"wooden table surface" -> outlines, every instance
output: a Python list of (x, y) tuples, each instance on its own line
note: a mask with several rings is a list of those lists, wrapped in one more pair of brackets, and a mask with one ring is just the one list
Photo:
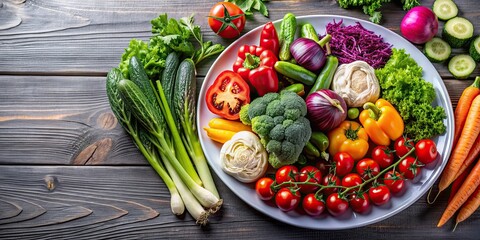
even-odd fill
[[(121, 54), (131, 38), (147, 39), (151, 35), (149, 21), (164, 12), (176, 18), (196, 13), (196, 22), (201, 25), (206, 39), (228, 45), (231, 41), (219, 39), (208, 28), (206, 15), (215, 1), (156, 0), (108, 0), (104, 1), (82, 0), (2, 0), (0, 7), (0, 239), (169, 239), (173, 238), (186, 239), (273, 239), (335, 238), (386, 239), (480, 239), (480, 210), (460, 225), (455, 232), (451, 232), (453, 225), (450, 221), (444, 228), (437, 228), (436, 224), (446, 204), (446, 195), (441, 196), (434, 206), (427, 205), (425, 195), (404, 211), (386, 220), (365, 227), (339, 231), (317, 231), (294, 227), (277, 221), (257, 211), (242, 201), (215, 176), (215, 181), (224, 200), (224, 206), (220, 213), (210, 219), (210, 224), (203, 228), (196, 225), (189, 215), (178, 217), (171, 215), (169, 204), (169, 194), (164, 184), (136, 149), (111, 112), (105, 91), (105, 77), (108, 70), (118, 65)], [(288, 11), (298, 15), (335, 14), (368, 19), (359, 9), (345, 10), (340, 8), (334, 0), (296, 1), (285, 0), (267, 2), (271, 18), (266, 18), (257, 13), (248, 22), (244, 33), (269, 21), (279, 19)], [(444, 81), (454, 106), (464, 88), (471, 84), (473, 78), (466, 80), (454, 80), (444, 64), (434, 64)], [(401, 8), (400, 0), (384, 6), (382, 25), (398, 33), (401, 19), (405, 13)], [(475, 33), (480, 34), (480, 9), (476, 0), (456, 0), (461, 15), (471, 20), (476, 27)], [(213, 60), (204, 63), (198, 69), (198, 80), (202, 82)], [(430, 7), (434, 0), (424, 0), (422, 4)], [(479, 66), (473, 75), (480, 75)]]

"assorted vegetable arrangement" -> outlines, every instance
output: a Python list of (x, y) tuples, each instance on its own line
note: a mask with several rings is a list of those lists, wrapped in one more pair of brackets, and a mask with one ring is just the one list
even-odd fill
[(183, 215), (185, 208), (199, 224), (204, 225), (208, 222), (209, 215), (218, 211), (222, 204), (200, 144), (196, 128), (196, 89), (195, 64), (222, 51), (225, 47), (211, 42), (203, 42), (200, 27), (194, 24), (193, 16), (179, 20), (168, 18), (166, 14), (162, 14), (158, 18), (151, 20), (153, 35), (148, 43), (138, 40), (132, 40), (122, 56), (122, 60), (118, 68), (112, 69), (108, 74), (106, 83), (107, 95), (113, 112), (121, 125), (130, 136), (137, 147), (164, 181), (171, 195), (171, 204), (172, 212), (177, 215)]
[(272, 23), (268, 23), (263, 27), (258, 45), (243, 45), (237, 49), (237, 59), (231, 69), (226, 69), (212, 80), (204, 100), (211, 112), (232, 122), (232, 126), (242, 125), (249, 129), (241, 131), (223, 129), (230, 132), (219, 138), (210, 134), (212, 127), (206, 128), (207, 135), (221, 144), (220, 159), (223, 171), (242, 182), (254, 182), (258, 197), (265, 201), (273, 201), (281, 211), (292, 211), (298, 209), (313, 217), (327, 212), (334, 217), (339, 217), (349, 210), (362, 214), (368, 213), (372, 207), (386, 204), (394, 197), (403, 193), (406, 188), (406, 181), (421, 178), (423, 166), (435, 164), (438, 158), (436, 145), (432, 138), (445, 132), (443, 120), (446, 116), (444, 109), (432, 105), (436, 95), (432, 84), (423, 79), (422, 68), (402, 49), (393, 48), (379, 36), (364, 28), (360, 23), (350, 26), (334, 21), (326, 25), (326, 33), (317, 33), (313, 25), (306, 23), (298, 25), (296, 17), (290, 13), (286, 13), (277, 31)]

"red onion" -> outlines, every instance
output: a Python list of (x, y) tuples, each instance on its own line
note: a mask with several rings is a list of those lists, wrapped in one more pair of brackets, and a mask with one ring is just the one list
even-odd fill
[(407, 12), (407, 13), (402, 20), (400, 28), (403, 36), (408, 40), (416, 44), (423, 44), (431, 40), (436, 34), (438, 30), (438, 20), (434, 12), (430, 8), (423, 6), (416, 6)]
[(318, 43), (311, 39), (305, 38), (298, 38), (292, 43), (290, 47), (290, 51), (293, 57), (298, 64), (307, 69), (314, 72), (318, 71), (322, 68), (326, 61), (326, 54), (324, 50), (320, 46)]
[(324, 131), (328, 131), (333, 129), (346, 119), (347, 115), (347, 106), (344, 100), (336, 93), (330, 90), (326, 89), (322, 89), (309, 95), (306, 100), (307, 107), (308, 113), (308, 118), (312, 124), (313, 128), (317, 130)]

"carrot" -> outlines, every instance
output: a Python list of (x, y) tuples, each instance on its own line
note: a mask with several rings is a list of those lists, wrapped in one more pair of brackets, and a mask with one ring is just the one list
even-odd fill
[(459, 211), (459, 212), (456, 218), (456, 222), (454, 230), (458, 224), (459, 223), (465, 220), (473, 214), (480, 206), (480, 187), (477, 187), (475, 191), (468, 199)]
[(446, 189), (454, 180), (461, 166), (464, 162), (468, 154), (480, 132), (480, 95), (478, 95), (473, 101), (468, 113), (460, 138), (442, 174), (439, 184), (439, 193)]
[(478, 161), (458, 191), (453, 198), (451, 202), (449, 202), (436, 227), (440, 227), (446, 223), (455, 213), (467, 200), (477, 188), (480, 184), (480, 161)]
[(480, 156), (480, 134), (479, 134), (470, 151), (468, 154), (468, 155), (464, 162), (461, 166), (455, 178), (457, 179), (459, 176), (459, 175), (463, 174), (468, 167), (471, 166), (475, 159)]
[(465, 171), (461, 174), (456, 179), (452, 184), (449, 197), (448, 202), (452, 202), (451, 201), (465, 180), (471, 170), (473, 166), (470, 166), (467, 171)]
[(473, 101), (476, 96), (480, 95), (480, 76), (477, 76), (473, 84), (468, 87), (464, 89), (455, 109), (455, 126), (453, 146), (456, 146), (460, 136), (467, 117), (467, 114)]

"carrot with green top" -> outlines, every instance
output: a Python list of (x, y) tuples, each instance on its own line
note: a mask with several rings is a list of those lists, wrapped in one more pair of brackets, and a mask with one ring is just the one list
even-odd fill
[(477, 76), (473, 84), (466, 88), (465, 89), (460, 97), (455, 110), (455, 128), (453, 146), (455, 147), (461, 134), (464, 125), (471, 105), (476, 96), (480, 95), (480, 76)]
[(480, 184), (480, 161), (478, 161), (458, 191), (453, 198), (448, 204), (446, 208), (437, 225), (437, 227), (443, 226), (468, 199), (478, 187)]

